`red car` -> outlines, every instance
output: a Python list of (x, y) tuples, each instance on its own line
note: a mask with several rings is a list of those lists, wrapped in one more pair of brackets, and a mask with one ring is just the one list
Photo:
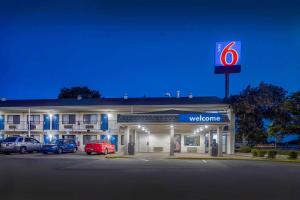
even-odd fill
[(95, 140), (90, 143), (86, 144), (85, 149), (86, 154), (91, 155), (91, 153), (104, 154), (115, 153), (115, 146), (104, 141)]

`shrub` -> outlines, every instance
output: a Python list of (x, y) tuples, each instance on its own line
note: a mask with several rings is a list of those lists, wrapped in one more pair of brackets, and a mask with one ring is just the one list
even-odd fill
[(277, 151), (275, 150), (269, 150), (268, 153), (268, 158), (271, 159), (275, 159), (277, 154)]
[(298, 152), (296, 151), (289, 151), (288, 154), (288, 158), (291, 159), (297, 159), (298, 157)]
[(241, 146), (240, 148), (240, 152), (243, 153), (250, 153), (251, 152), (251, 148), (247, 146)]
[(253, 157), (257, 157), (258, 155), (257, 150), (256, 149), (252, 149), (251, 152)]
[(257, 150), (257, 153), (258, 157), (265, 157), (265, 156), (267, 152), (266, 150)]

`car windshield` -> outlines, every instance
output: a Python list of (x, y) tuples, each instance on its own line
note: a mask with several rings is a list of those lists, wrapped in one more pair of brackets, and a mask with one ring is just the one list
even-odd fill
[(4, 142), (15, 142), (17, 138), (18, 137), (9, 137), (5, 139)]
[(63, 143), (63, 140), (59, 139), (58, 140), (54, 140), (49, 143), (51, 144), (59, 144)]

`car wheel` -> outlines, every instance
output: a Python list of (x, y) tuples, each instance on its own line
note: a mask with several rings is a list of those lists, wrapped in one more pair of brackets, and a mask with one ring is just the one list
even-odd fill
[(27, 153), (26, 152), (26, 147), (21, 147), (20, 149), (20, 153), (23, 154)]
[(91, 152), (86, 152), (87, 155), (91, 155)]
[(104, 154), (107, 155), (108, 153), (108, 149), (105, 149)]
[(60, 147), (57, 151), (57, 154), (62, 154), (63, 152), (63, 151)]

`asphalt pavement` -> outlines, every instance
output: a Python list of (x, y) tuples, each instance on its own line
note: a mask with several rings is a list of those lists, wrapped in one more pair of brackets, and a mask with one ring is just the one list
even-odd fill
[(281, 163), (258, 161), (201, 160), (175, 160), (151, 158), (150, 156), (133, 159), (107, 159), (102, 155), (88, 156), (81, 154), (47, 155), (37, 154), (29, 154), (21, 155), (15, 154), (13, 155), (0, 155), (0, 199), (7, 200), (25, 200), (70, 199), (74, 200), (81, 199), (100, 199), (110, 200), (118, 199), (122, 200), (126, 199), (133, 200), (164, 199), (168, 200), (185, 199), (210, 200), (214, 199), (271, 200), (300, 200), (300, 164), (294, 163)]

